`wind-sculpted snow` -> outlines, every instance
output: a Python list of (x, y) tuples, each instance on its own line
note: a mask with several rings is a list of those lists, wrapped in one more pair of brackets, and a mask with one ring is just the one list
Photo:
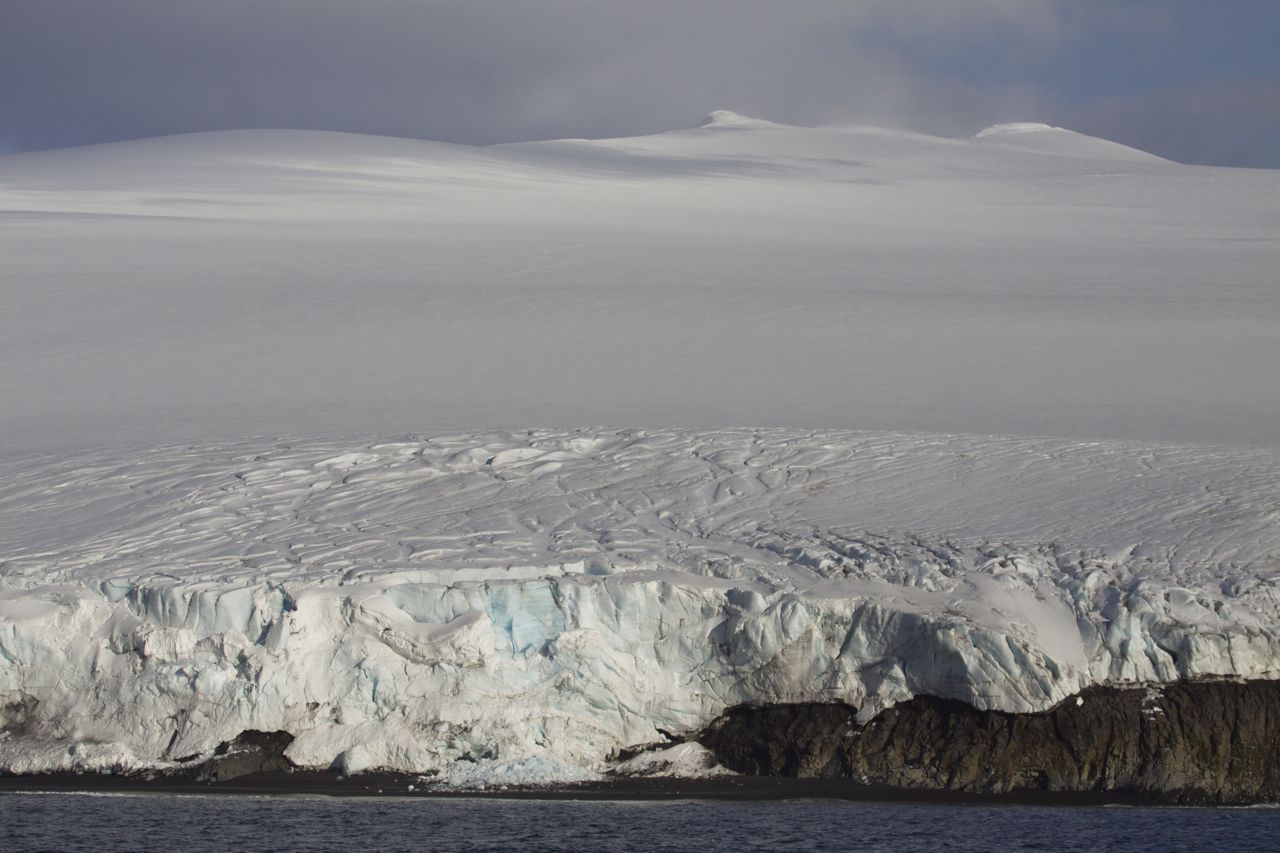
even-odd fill
[(458, 784), (579, 778), (603, 771), (620, 751), (696, 732), (729, 707), (743, 703), (845, 701), (870, 714), (913, 695), (926, 694), (1008, 711), (1042, 710), (1091, 684), (1158, 682), (1197, 676), (1280, 677), (1280, 458), (1270, 449), (880, 433), (580, 430), (413, 436), (390, 441), (264, 440), (9, 458), (0, 465), (0, 767), (16, 770), (157, 766), (210, 751), (247, 729), (294, 734), (288, 756), (299, 764), (437, 772)]

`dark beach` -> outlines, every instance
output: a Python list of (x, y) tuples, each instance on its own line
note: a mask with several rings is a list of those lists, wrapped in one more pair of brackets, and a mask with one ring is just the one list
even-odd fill
[(373, 772), (344, 776), (328, 771), (297, 770), (258, 773), (218, 782), (205, 782), (190, 778), (148, 778), (141, 776), (88, 773), (67, 773), (0, 776), (0, 793), (41, 792), (147, 793), (192, 795), (467, 798), (534, 800), (649, 801), (703, 800), (736, 801), (822, 800), (987, 805), (1084, 806), (1109, 805), (1199, 805), (1203, 803), (1175, 801), (1146, 793), (1017, 791), (999, 794), (917, 790), (862, 784), (850, 779), (805, 779), (778, 777), (734, 776), (707, 779), (625, 778), (547, 786), (511, 786), (464, 789), (435, 787), (415, 774)]

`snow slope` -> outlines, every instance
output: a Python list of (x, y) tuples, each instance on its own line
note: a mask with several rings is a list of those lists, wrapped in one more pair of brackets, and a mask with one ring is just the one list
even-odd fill
[(1280, 172), (1182, 166), (1068, 131), (999, 132), (958, 140), (866, 128), (797, 128), (719, 116), (706, 127), (633, 139), (558, 141), (480, 148), (316, 132), (260, 131), (212, 133), (0, 157), (0, 400), (0, 434), (10, 451), (274, 434), (396, 433), (498, 426), (766, 426), (1272, 443), (1280, 416), (1280, 295)]
[[(0, 706), (0, 769), (148, 767), (207, 752), (246, 729), (291, 731), (298, 763), (436, 772), (453, 785), (591, 777), (623, 750), (692, 732), (738, 702), (847, 700), (867, 714), (920, 692), (1011, 711), (1041, 710), (1093, 683), (1161, 682), (1189, 676), (1280, 677), (1280, 358), (1280, 175), (1185, 166), (1043, 124), (1000, 126), (963, 141), (863, 127), (795, 128), (718, 112), (701, 128), (632, 139), (555, 141), (483, 148), (313, 132), (267, 131), (202, 134), (0, 158)], [(623, 772), (703, 772), (703, 755), (690, 747), (631, 762)]]

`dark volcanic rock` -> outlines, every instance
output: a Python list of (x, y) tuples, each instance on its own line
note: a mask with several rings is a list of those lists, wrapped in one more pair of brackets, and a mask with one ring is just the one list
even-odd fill
[(1240, 803), (1280, 800), (1280, 681), (1243, 682), (1184, 682), (1157, 689), (1092, 688), (1044, 713), (1016, 714), (979, 710), (958, 702), (920, 696), (882, 712), (864, 726), (856, 722), (855, 709), (845, 705), (804, 704), (730, 709), (698, 738), (726, 767), (746, 774), (822, 778), (845, 778), (906, 789), (959, 791), (972, 793), (1047, 792), (1088, 792), (1175, 803)]
[(29, 733), (33, 727), (36, 709), (39, 705), (39, 700), (32, 695), (19, 691), (15, 700), (0, 706), (0, 733), (15, 735), (21, 735)]
[(295, 738), (290, 734), (282, 731), (268, 732), (249, 730), (243, 732), (232, 741), (220, 744), (213, 756), (193, 767), (184, 768), (171, 775), (182, 778), (191, 778), (201, 782), (224, 782), (247, 775), (292, 769), (295, 765), (283, 754)]

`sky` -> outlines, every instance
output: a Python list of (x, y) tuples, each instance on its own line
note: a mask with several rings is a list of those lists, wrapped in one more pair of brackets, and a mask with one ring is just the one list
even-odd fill
[(1181, 162), (1280, 168), (1280, 2), (1273, 0), (584, 0), (3, 0), (0, 4), (0, 153), (214, 129), (292, 127), (406, 136), (472, 144), (551, 138), (633, 135), (696, 125), (713, 108), (798, 124), (857, 122), (963, 137), (999, 121), (1043, 121), (1130, 144)]

